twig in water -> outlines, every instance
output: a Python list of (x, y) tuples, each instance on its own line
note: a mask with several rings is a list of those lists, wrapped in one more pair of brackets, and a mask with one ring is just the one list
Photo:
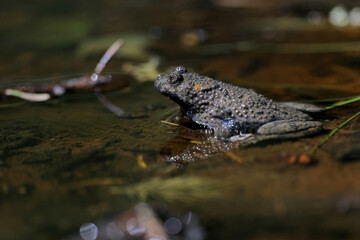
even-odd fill
[(131, 117), (131, 115), (127, 113), (119, 107), (114, 104), (104, 95), (102, 93), (100, 89), (96, 89), (95, 91), (95, 95), (97, 98), (109, 111), (113, 113), (117, 116), (123, 118), (127, 118)]
[(97, 87), (110, 84), (112, 81), (112, 76), (100, 75), (108, 62), (117, 51), (122, 45), (123, 41), (119, 39), (109, 47), (95, 68), (93, 74), (90, 76), (84, 76), (76, 78), (69, 79), (65, 81), (61, 82), (57, 84), (45, 84), (38, 86), (23, 86), (17, 87), (13, 89), (5, 89), (5, 91), (0, 91), (4, 96), (13, 96), (21, 98), (28, 101), (47, 101), (52, 96), (58, 97), (63, 95), (69, 90), (74, 90), (74, 91), (87, 89), (87, 90), (96, 88)]
[(121, 39), (119, 39), (111, 45), (100, 60), (96, 67), (95, 66), (94, 74), (101, 74), (101, 73), (105, 67), (108, 62), (118, 50), (123, 44), (123, 40)]

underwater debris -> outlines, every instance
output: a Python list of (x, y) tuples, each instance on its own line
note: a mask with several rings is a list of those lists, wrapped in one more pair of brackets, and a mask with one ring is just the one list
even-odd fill
[(158, 68), (160, 62), (160, 58), (157, 56), (151, 56), (148, 62), (143, 63), (136, 65), (128, 62), (123, 65), (121, 69), (125, 72), (129, 73), (130, 74), (139, 81), (141, 82), (148, 81), (154, 81), (154, 80), (159, 74), (158, 70), (157, 72), (157, 66)]
[[(0, 91), (0, 95), (3, 95), (3, 97), (10, 96), (17, 97), (29, 101), (46, 101), (53, 97), (59, 97), (63, 95), (68, 91), (79, 92), (86, 90), (88, 91), (97, 88), (101, 89), (102, 86), (112, 84), (113, 80), (111, 75), (101, 75), (107, 63), (123, 44), (123, 40), (119, 39), (110, 46), (98, 63), (94, 70), (93, 74), (89, 76), (87, 75), (81, 77), (68, 79), (57, 84), (45, 84), (37, 86), (20, 86), (15, 88), (11, 88)], [(120, 87), (123, 87), (129, 85), (129, 81), (125, 81), (120, 85), (124, 85)]]
[(139, 183), (124, 187), (120, 186), (113, 186), (109, 188), (110, 194), (117, 195), (124, 195), (137, 198), (142, 201), (145, 201), (151, 199), (160, 200), (168, 202), (202, 202), (211, 199), (224, 197), (224, 192), (228, 191), (233, 180), (216, 181), (208, 178), (191, 176), (179, 176), (166, 179), (158, 177), (153, 178)]

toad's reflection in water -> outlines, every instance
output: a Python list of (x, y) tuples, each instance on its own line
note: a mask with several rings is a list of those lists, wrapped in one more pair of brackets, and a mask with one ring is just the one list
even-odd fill
[[(282, 141), (282, 139), (277, 139), (272, 135), (267, 136), (256, 134), (245, 134), (237, 135), (225, 140), (215, 137), (211, 130), (202, 128), (186, 119), (182, 118), (179, 122), (181, 124), (176, 124), (178, 128), (178, 132), (177, 136), (163, 144), (160, 150), (160, 157), (167, 162), (175, 163), (177, 167), (186, 167), (189, 163), (208, 158), (225, 152), (230, 158), (239, 163), (243, 162), (242, 157), (232, 153), (230, 151), (234, 149), (247, 147), (247, 146), (261, 143), (266, 145), (267, 144)], [(308, 157), (308, 155), (301, 152), (297, 154), (293, 153), (287, 154), (284, 151), (278, 158), (279, 162), (285, 162), (289, 164), (301, 164), (306, 165), (314, 162)]]
[(185, 167), (188, 163), (193, 162), (210, 157), (214, 155), (226, 152), (232, 149), (237, 147), (249, 145), (257, 141), (254, 135), (242, 135), (243, 139), (240, 138), (236, 140), (232, 141), (227, 141), (221, 140), (213, 136), (209, 130), (205, 129), (199, 129), (189, 128), (183, 125), (179, 125), (178, 135), (174, 138), (170, 140), (163, 145), (160, 150), (160, 154), (163, 159), (168, 162), (173, 162), (179, 167)]

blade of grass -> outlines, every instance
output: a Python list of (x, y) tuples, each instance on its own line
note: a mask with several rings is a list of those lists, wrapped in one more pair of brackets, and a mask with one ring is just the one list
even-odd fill
[(326, 137), (322, 139), (320, 143), (313, 147), (311, 151), (310, 150), (310, 154), (312, 154), (321, 146), (326, 142), (341, 128), (349, 122), (355, 118), (359, 115), (360, 115), (360, 111), (359, 111), (349, 118), (342, 123), (330, 132)]
[[(340, 101), (342, 102), (348, 100), (350, 100), (354, 98), (354, 96), (349, 96), (351, 97), (347, 97), (331, 98), (327, 99), (311, 100), (303, 100), (300, 102), (310, 102), (314, 103), (321, 102), (319, 103), (323, 102), (325, 103), (326, 102), (340, 102)], [(355, 98), (360, 97), (360, 96), (355, 96)]]
[(347, 100), (335, 103), (329, 106), (328, 106), (324, 108), (328, 110), (336, 107), (345, 105), (351, 103), (358, 101), (360, 101), (360, 96), (356, 96), (354, 97), (353, 97)]

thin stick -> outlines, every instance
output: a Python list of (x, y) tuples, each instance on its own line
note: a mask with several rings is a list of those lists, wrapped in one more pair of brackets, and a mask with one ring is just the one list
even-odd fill
[(174, 126), (179, 126), (179, 124), (173, 123), (163, 120), (159, 121), (162, 123), (168, 124)]
[(123, 44), (124, 43), (122, 39), (119, 39), (111, 45), (100, 60), (96, 67), (95, 66), (94, 74), (100, 74), (103, 70), (108, 62), (118, 50)]

